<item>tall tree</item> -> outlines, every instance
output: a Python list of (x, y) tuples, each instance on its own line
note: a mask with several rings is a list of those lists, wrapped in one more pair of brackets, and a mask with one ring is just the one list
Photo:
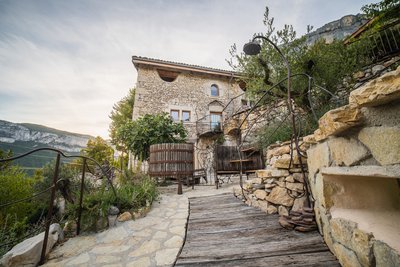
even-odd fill
[(87, 144), (87, 147), (81, 151), (82, 154), (95, 160), (99, 163), (102, 164), (107, 161), (110, 164), (114, 163), (113, 162), (114, 151), (112, 148), (104, 139), (99, 136), (98, 136), (94, 139), (90, 139)]
[(123, 98), (113, 106), (113, 108), (109, 117), (112, 120), (109, 126), (110, 137), (111, 139), (111, 143), (116, 146), (117, 150), (127, 152), (126, 148), (118, 137), (117, 133), (119, 128), (127, 122), (132, 120), (132, 116), (135, 97), (135, 88), (131, 88), (128, 93), (128, 95)]

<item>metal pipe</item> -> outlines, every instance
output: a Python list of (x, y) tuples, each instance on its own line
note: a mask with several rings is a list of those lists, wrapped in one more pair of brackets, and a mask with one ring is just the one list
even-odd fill
[(49, 229), (53, 212), (53, 208), (56, 190), (56, 186), (59, 174), (60, 158), (60, 153), (57, 154), (55, 169), (53, 179), (53, 181), (50, 200), (49, 205), (49, 207), (46, 219), (46, 225), (43, 243), (42, 249), (41, 253), (40, 264), (44, 264), (46, 256), (47, 245), (49, 232)]
[(84, 183), (86, 167), (86, 160), (84, 157), (83, 161), (82, 174), (80, 190), (79, 205), (78, 211), (77, 228), (77, 235), (79, 235), (80, 234), (81, 222), (82, 204), (83, 198)]

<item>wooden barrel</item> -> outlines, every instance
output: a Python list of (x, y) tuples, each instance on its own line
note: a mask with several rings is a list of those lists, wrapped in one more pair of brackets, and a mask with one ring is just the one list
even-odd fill
[(185, 143), (165, 143), (161, 144), (150, 145), (149, 175), (153, 177), (176, 177), (174, 178), (189, 176), (193, 175), (194, 165), (194, 145)]

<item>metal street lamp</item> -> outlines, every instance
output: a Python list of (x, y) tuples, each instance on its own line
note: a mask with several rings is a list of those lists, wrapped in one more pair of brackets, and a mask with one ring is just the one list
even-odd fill
[(287, 69), (287, 104), (289, 112), (291, 116), (292, 126), (293, 135), (292, 140), (294, 139), (298, 158), (299, 158), (299, 162), (301, 167), (303, 178), (305, 185), (305, 192), (307, 196), (306, 198), (307, 200), (306, 205), (311, 208), (311, 202), (309, 198), (309, 193), (308, 188), (307, 177), (305, 177), (305, 171), (302, 162), (302, 156), (299, 148), (298, 141), (298, 137), (296, 125), (296, 121), (291, 94), (291, 72), (290, 65), (287, 59), (277, 45), (270, 40), (266, 36), (258, 35), (253, 38), (251, 42), (244, 44), (243, 50), (246, 55), (258, 55), (261, 51), (261, 45), (254, 40), (261, 39), (267, 42), (274, 47), (281, 57)]

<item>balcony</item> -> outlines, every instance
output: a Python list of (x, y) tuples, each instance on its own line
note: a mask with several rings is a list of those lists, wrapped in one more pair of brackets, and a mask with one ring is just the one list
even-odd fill
[(196, 131), (198, 136), (201, 137), (210, 137), (216, 135), (222, 134), (223, 133), (223, 129), (222, 124), (220, 121), (211, 121), (210, 116), (206, 116), (196, 122)]

